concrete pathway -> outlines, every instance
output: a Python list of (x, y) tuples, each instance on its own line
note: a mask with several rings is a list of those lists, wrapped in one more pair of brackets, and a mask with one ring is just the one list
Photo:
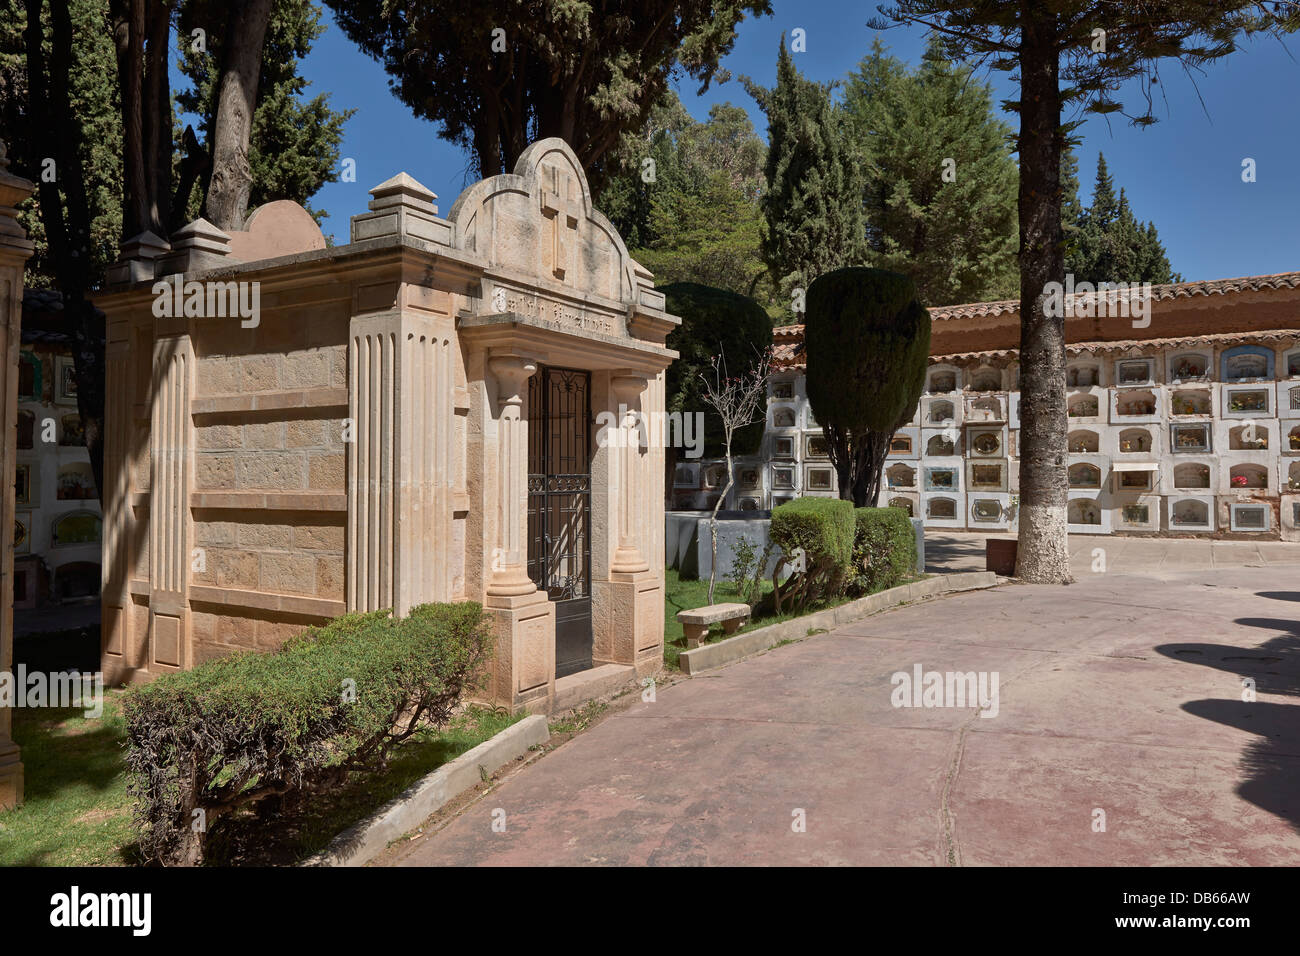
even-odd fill
[[(666, 688), (653, 704), (638, 701), (503, 782), (440, 831), (392, 850), (382, 862), (410, 865), (684, 864), (1103, 865), (1211, 864), (1300, 865), (1300, 575), (1295, 568), (1265, 567), (1191, 571), (1160, 570), (1160, 579), (1122, 573), (1088, 574), (1071, 586), (1010, 585), (893, 611)], [(998, 714), (984, 719), (972, 707), (894, 708), (891, 674), (923, 670), (998, 673)], [(1243, 701), (1243, 679), (1255, 681), (1257, 700)], [(493, 832), (493, 811), (505, 811), (505, 832)], [(802, 811), (807, 832), (791, 829)]]
[[(1076, 575), (1091, 574), (1096, 549), (1103, 549), (1106, 571), (1140, 574), (1163, 578), (1167, 572), (1222, 568), (1300, 566), (1300, 542), (1284, 542), (1273, 540), (1211, 540), (1207, 539), (1072, 535), (1069, 539), (1073, 569)], [(990, 535), (973, 532), (938, 532), (928, 529), (925, 536), (927, 567), (929, 572), (983, 570), (985, 541), (991, 537), (1011, 539), (1015, 535)]]

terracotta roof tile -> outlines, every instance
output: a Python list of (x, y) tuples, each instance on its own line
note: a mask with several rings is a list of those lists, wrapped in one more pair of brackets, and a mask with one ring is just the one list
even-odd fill
[[(1157, 301), (1201, 295), (1218, 295), (1271, 289), (1300, 288), (1300, 271), (1274, 274), (1179, 283), (1152, 286), (1151, 291), (1152, 298)], [(1018, 311), (1019, 299), (936, 307), (929, 309), (932, 319), (941, 321), (955, 319), (1001, 315)], [(1077, 301), (1091, 297), (1096, 293), (1082, 294), (1076, 293), (1072, 298)]]
[[(1068, 343), (1066, 347), (1067, 354), (1124, 352), (1130, 349), (1153, 350), (1184, 347), (1189, 348), (1202, 347), (1206, 345), (1229, 345), (1241, 342), (1277, 342), (1300, 341), (1300, 329), (1295, 330), (1251, 331), (1160, 338)], [(947, 364), (955, 361), (1017, 357), (1018, 349), (1008, 348), (991, 350), (954, 353), (929, 357), (932, 364)]]
[[(1273, 289), (1300, 289), (1300, 271), (1274, 274), (1151, 286), (1151, 295), (1156, 301), (1204, 295), (1222, 295)], [(1198, 342), (1225, 343), (1250, 340), (1273, 341), (1300, 336), (1300, 332), (1272, 332), (1229, 333), (1157, 339), (1138, 339), (1108, 342), (1083, 342), (1066, 345), (1069, 353), (1089, 351), (1120, 351), (1131, 348), (1154, 348), (1191, 346)], [(806, 367), (803, 350), (803, 324), (776, 327), (773, 331), (773, 367), (779, 369), (802, 369)], [(1019, 300), (994, 301), (929, 308), (932, 320), (943, 321), (1018, 313)], [(1014, 357), (1019, 350), (1013, 348), (930, 357), (933, 362), (965, 358)], [(1096, 293), (1073, 295), (1078, 302)]]

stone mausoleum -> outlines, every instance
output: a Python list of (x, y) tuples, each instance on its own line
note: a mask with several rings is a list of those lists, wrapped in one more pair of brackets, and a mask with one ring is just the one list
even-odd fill
[[(1076, 294), (1066, 321), (1068, 438), (1069, 532), (1077, 534), (1160, 534), (1300, 540), (1300, 272), (1151, 287), (1150, 314), (1139, 320), (1104, 309), (1086, 293)], [(1019, 474), (1018, 301), (933, 308), (931, 357), (925, 390), (912, 419), (893, 439), (879, 504), (900, 506), (932, 528), (1015, 531)], [(799, 495), (837, 496), (837, 479), (819, 426), (806, 399), (802, 325), (776, 328), (765, 436), (761, 455), (737, 461), (734, 490), (727, 508), (763, 511)], [(670, 495), (675, 510), (711, 508), (725, 484), (725, 462), (679, 463)]]
[[(297, 631), (347, 612), (391, 607), (400, 615), (421, 602), (480, 600), (494, 618), (498, 639), (486, 696), (510, 709), (545, 711), (581, 698), (586, 690), (651, 674), (661, 667), (664, 603), (663, 450), (653, 413), (647, 435), (634, 413), (663, 411), (667, 335), (678, 322), (606, 218), (594, 208), (582, 168), (563, 140), (533, 143), (513, 172), (466, 188), (443, 219), (431, 191), (403, 173), (373, 188), (369, 211), (351, 218), (351, 243), (328, 248), (310, 216), (290, 202), (261, 207), (238, 233), (225, 234), (200, 219), (166, 240), (148, 233), (125, 244), (109, 290), (96, 301), (108, 316), (106, 462), (104, 498), (103, 667), (110, 682), (138, 681), (243, 648), (272, 649)], [(596, 428), (600, 413), (613, 412), (614, 428)]]

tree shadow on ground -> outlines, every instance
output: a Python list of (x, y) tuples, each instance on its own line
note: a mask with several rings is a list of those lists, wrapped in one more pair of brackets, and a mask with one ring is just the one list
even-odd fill
[[(1245, 779), (1235, 789), (1240, 797), (1287, 822), (1300, 833), (1300, 705), (1243, 699), (1203, 699), (1184, 703), (1181, 708), (1189, 714), (1256, 735), (1256, 739), (1241, 753), (1239, 767)], [(1254, 682), (1254, 693), (1300, 698), (1300, 622), (1278, 618), (1237, 618), (1234, 624), (1271, 631), (1276, 635), (1253, 648), (1204, 643), (1183, 643), (1158, 645), (1155, 651), (1172, 659), (1238, 675), (1242, 692), (1240, 698), (1247, 698), (1248, 679)], [(1300, 592), (1261, 592), (1258, 596), (1290, 601), (1300, 599)]]
[(932, 573), (941, 571), (958, 570), (983, 569), (984, 563), (985, 537), (980, 537), (969, 540), (949, 538), (932, 538), (927, 536), (925, 543), (925, 557), (926, 571)]
[(1300, 591), (1267, 591), (1265, 592), (1256, 592), (1257, 596), (1271, 599), (1296, 602), (1300, 602)]

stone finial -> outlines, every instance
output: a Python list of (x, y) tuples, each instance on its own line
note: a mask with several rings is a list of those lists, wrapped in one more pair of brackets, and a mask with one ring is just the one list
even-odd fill
[(197, 250), (224, 255), (229, 251), (230, 236), (203, 218), (199, 218), (185, 225), (172, 236), (172, 251)]
[(0, 139), (0, 237), (5, 245), (19, 244), (27, 248), (26, 254), (30, 254), (31, 248), (25, 232), (17, 221), (17, 205), (30, 196), (35, 189), (35, 185), (29, 181), (13, 174), (8, 171), (9, 161), (7, 154), (7, 145)]
[(233, 260), (230, 256), (230, 236), (202, 217), (187, 224), (173, 234), (171, 238), (171, 252), (158, 259), (156, 277), (180, 273), (188, 273), (229, 264)]
[(656, 310), (663, 311), (666, 307), (666, 301), (665, 294), (654, 287), (654, 277), (652, 273), (637, 261), (629, 257), (629, 264), (631, 268), (635, 285), (635, 300), (637, 304)]
[(372, 198), (368, 205), (370, 211), (351, 218), (351, 238), (353, 242), (402, 234), (444, 245), (451, 245), (451, 224), (437, 217), (436, 195), (404, 171), (369, 190)]
[(436, 215), (438, 211), (434, 201), (439, 197), (404, 171), (369, 190), (372, 198), (368, 205), (369, 209), (374, 211), (395, 206), (403, 206)]
[(156, 260), (172, 250), (172, 245), (151, 231), (147, 230), (120, 243), (118, 260), (107, 270), (106, 281), (110, 284), (117, 284), (155, 279)]
[(122, 242), (119, 247), (121, 259), (132, 259), (136, 258), (153, 259), (171, 250), (171, 244), (151, 231), (147, 230)]

